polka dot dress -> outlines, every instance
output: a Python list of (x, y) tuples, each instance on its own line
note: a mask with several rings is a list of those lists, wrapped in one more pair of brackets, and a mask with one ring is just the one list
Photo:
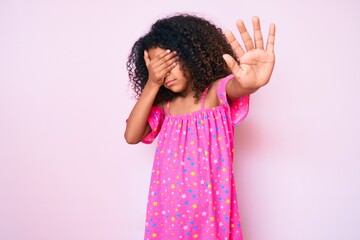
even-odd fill
[(232, 75), (222, 78), (217, 88), (217, 94), (221, 104), (217, 107), (204, 109), (204, 99), (207, 89), (203, 94), (201, 102), (201, 110), (192, 113), (173, 116), (169, 114), (168, 104), (164, 112), (159, 106), (152, 107), (148, 120), (152, 130), (143, 140), (144, 143), (151, 143), (158, 136), (149, 192), (146, 215), (145, 240), (156, 239), (166, 240), (177, 239), (226, 240), (242, 240), (242, 234), (232, 165), (234, 148), (234, 126), (241, 122), (247, 114), (249, 105), (249, 96), (239, 98), (229, 106), (226, 96), (226, 84)]

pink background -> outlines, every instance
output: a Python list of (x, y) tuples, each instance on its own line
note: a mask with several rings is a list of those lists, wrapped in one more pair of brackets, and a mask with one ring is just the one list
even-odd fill
[(276, 52), (277, 62), (271, 83), (252, 96), (250, 113), (245, 121), (236, 129), (236, 158), (234, 163), (242, 224), (245, 240), (360, 240), (360, 138), (360, 93), (360, 27), (359, 3), (355, 0), (329, 1), (300, 0), (296, 1), (275, 0), (243, 1), (159, 1), (129, 1), (125, 6), (119, 1), (1, 0), (0, 5), (0, 239), (5, 240), (137, 240), (143, 237), (146, 204), (154, 146), (141, 144), (132, 146), (126, 144), (123, 137), (126, 118), (135, 102), (127, 83), (126, 58), (134, 41), (144, 33), (155, 19), (176, 11), (191, 11), (211, 19), (222, 27), (236, 31), (235, 21), (241, 17), (250, 28), (251, 15), (260, 16), (265, 34), (271, 21), (277, 24)]

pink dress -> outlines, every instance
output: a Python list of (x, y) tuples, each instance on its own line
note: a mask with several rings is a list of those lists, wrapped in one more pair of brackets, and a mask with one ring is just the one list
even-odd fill
[(234, 148), (234, 126), (244, 119), (247, 114), (249, 105), (249, 96), (243, 97), (228, 105), (225, 89), (226, 85), (232, 74), (220, 80), (216, 93), (222, 105), (216, 107), (204, 109), (204, 100), (207, 90), (203, 94), (201, 101), (201, 110), (192, 113), (172, 116), (169, 113), (167, 104), (165, 114), (159, 106), (152, 107), (148, 120), (152, 130), (143, 140), (144, 143), (150, 143), (159, 135), (152, 172), (147, 206), (145, 236), (144, 240), (157, 239), (165, 240), (180, 239), (223, 240), (242, 240), (242, 234), (232, 165)]

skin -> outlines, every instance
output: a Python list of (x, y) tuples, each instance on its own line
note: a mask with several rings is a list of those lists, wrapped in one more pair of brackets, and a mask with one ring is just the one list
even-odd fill
[[(149, 77), (144, 89), (129, 116), (125, 132), (125, 139), (130, 144), (138, 144), (151, 130), (147, 119), (156, 96), (159, 90), (162, 85), (175, 92), (180, 93), (170, 102), (170, 114), (174, 115), (183, 114), (200, 110), (200, 102), (194, 102), (194, 93), (188, 84), (188, 80), (180, 68), (176, 52), (159, 48), (153, 48), (144, 52), (144, 59), (149, 73)], [(254, 33), (254, 41), (250, 36), (242, 20), (238, 20), (236, 24), (241, 36), (245, 49), (240, 44), (233, 35), (231, 31), (226, 31), (225, 36), (235, 52), (240, 63), (239, 65), (230, 55), (226, 54), (223, 57), (228, 67), (234, 75), (234, 78), (230, 79), (226, 87), (227, 96), (230, 102), (240, 97), (254, 93), (269, 82), (275, 63), (274, 45), (275, 39), (275, 25), (270, 23), (269, 33), (265, 49), (264, 42), (261, 31), (260, 22), (258, 17), (253, 17), (252, 21)], [(220, 104), (216, 94), (216, 90), (219, 80), (213, 83), (208, 92), (205, 99), (205, 108), (217, 106)]]
[(229, 98), (233, 100), (244, 95), (253, 93), (268, 83), (270, 79), (274, 67), (275, 61), (274, 47), (275, 39), (275, 25), (270, 23), (269, 33), (265, 50), (264, 48), (264, 42), (261, 31), (260, 25), (260, 21), (258, 17), (253, 17), (252, 21), (254, 33), (254, 41), (253, 41), (242, 20), (238, 20), (236, 24), (244, 44), (246, 52), (241, 46), (230, 31), (225, 31), (225, 36), (235, 52), (240, 62), (239, 66), (234, 59), (229, 55), (225, 54), (223, 57), (231, 71), (235, 76), (227, 86), (227, 94)]

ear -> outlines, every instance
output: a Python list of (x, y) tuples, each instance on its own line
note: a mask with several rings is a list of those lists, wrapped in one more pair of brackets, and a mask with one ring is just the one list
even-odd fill
[(149, 55), (147, 50), (144, 50), (144, 58), (146, 66), (148, 66), (150, 62), (150, 60)]

